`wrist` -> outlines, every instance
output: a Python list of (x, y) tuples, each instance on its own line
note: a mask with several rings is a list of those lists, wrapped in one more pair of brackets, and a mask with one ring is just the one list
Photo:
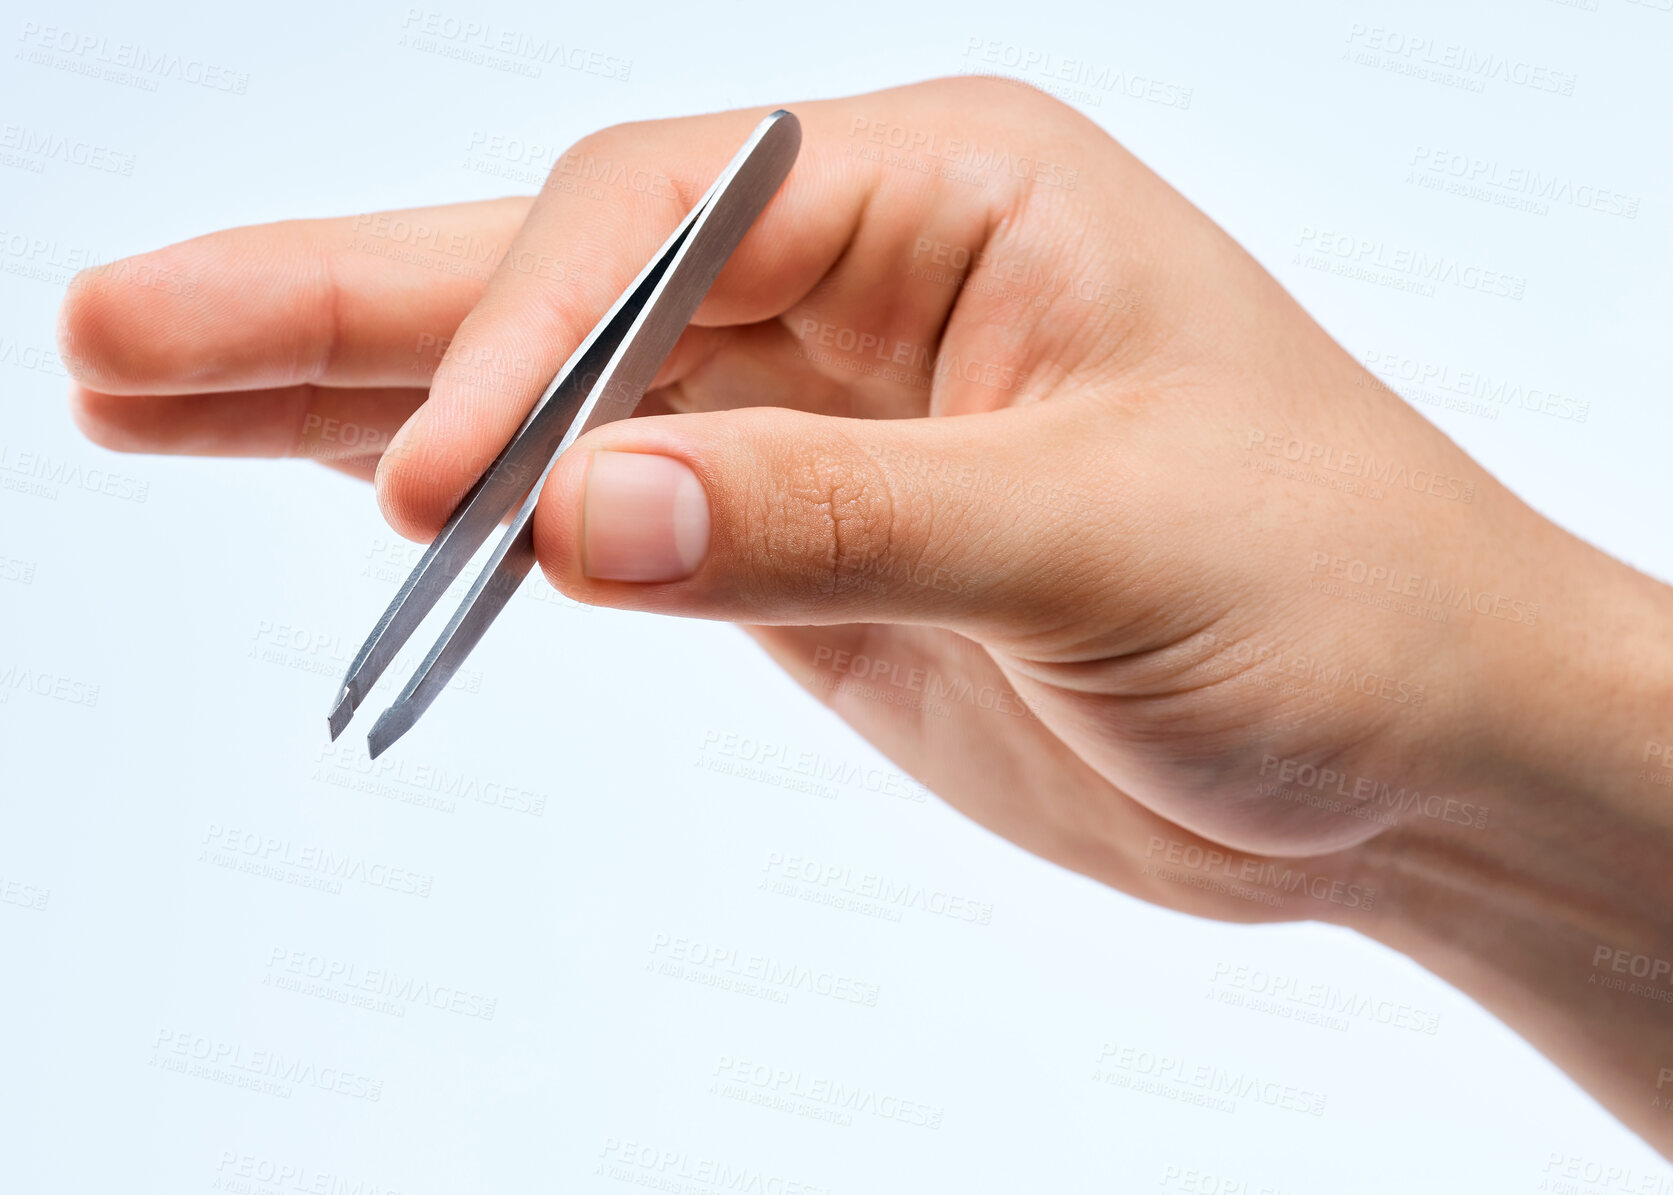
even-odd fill
[(1407, 954), (1490, 1009), (1571, 1074), (1620, 1117), (1665, 1150), (1673, 1140), (1673, 1126), (1662, 1109), (1673, 1096), (1673, 887), (1673, 591), (1588, 548), (1580, 558), (1557, 552), (1539, 637), (1482, 636), (1472, 646), (1468, 704), (1480, 715), (1460, 719), (1453, 796), (1489, 809), (1486, 826), (1463, 826), (1421, 817), (1405, 821), (1360, 847), (1360, 862), (1380, 896), (1375, 911), (1353, 922), (1363, 932)]
[(1543, 622), (1531, 635), (1516, 627), (1491, 626), (1471, 643), (1455, 740), (1441, 747), (1448, 762), (1449, 795), (1489, 812), (1480, 824), (1414, 817), (1365, 844), (1366, 866), (1388, 884), (1387, 919), (1409, 921), (1408, 934), (1432, 930), (1431, 898), (1446, 893), (1456, 934), (1457, 901), (1486, 910), (1508, 901), (1526, 909), (1553, 903), (1544, 913), (1554, 924), (1589, 915), (1660, 916), (1673, 880), (1662, 846), (1673, 840), (1673, 591), (1576, 541), (1567, 542), (1585, 554), (1551, 569)]

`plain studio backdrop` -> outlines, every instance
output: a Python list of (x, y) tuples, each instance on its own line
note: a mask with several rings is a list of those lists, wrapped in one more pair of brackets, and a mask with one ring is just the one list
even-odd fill
[[(418, 554), (383, 526), (368, 488), (307, 463), (120, 457), (84, 443), (67, 417), (54, 317), (73, 271), (225, 226), (533, 192), (566, 145), (607, 123), (855, 93), (957, 72), (1010, 73), (1062, 93), (1228, 229), (1339, 339), (1536, 508), (1645, 571), (1673, 578), (1667, 331), (1673, 263), (1668, 0), (1439, 4), (1058, 4), (678, 6), (487, 4), (88, 5), (6, 5), (0, 91), (0, 1026), (0, 1191), (723, 1192), (1360, 1192), (1668, 1189), (1669, 1169), (1513, 1033), (1409, 962), (1350, 933), (1308, 924), (1243, 929), (1162, 912), (1032, 858), (949, 812), (808, 697), (733, 627), (579, 608), (532, 580), (417, 731), (375, 768), (363, 754), (367, 715), (333, 748), (323, 724), (340, 672)], [(1160, 1060), (1293, 1089), (1298, 1098), (1196, 1105)], [(1443, 256), (1506, 284), (1421, 286), (1362, 257)], [(812, 759), (833, 780), (809, 786), (773, 761)], [(884, 883), (922, 898), (855, 904), (852, 891)], [(311, 862), (329, 852), (350, 874), (325, 886)], [(1435, 71), (1446, 54), (1506, 69)], [(1309, 1016), (1317, 992), (1347, 1012)]]

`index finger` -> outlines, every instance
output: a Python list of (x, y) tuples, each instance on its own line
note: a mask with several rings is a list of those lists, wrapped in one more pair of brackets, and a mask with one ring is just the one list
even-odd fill
[[(397, 436), (378, 468), (378, 497), (386, 518), (402, 534), (421, 541), (433, 536), (470, 485), (512, 434), (555, 372), (684, 216), (771, 107), (618, 126), (586, 138), (560, 160), (479, 302), (455, 335), (426, 401)], [(901, 342), (934, 346), (959, 290), (905, 276), (899, 265), (927, 229), (951, 243), (980, 245), (1016, 191), (1005, 185), (975, 187), (914, 169), (897, 169), (885, 154), (870, 152), (869, 129), (936, 130), (945, 138), (979, 120), (992, 129), (995, 87), (973, 79), (968, 86), (944, 82), (848, 99), (793, 105), (804, 130), (800, 157), (786, 182), (729, 261), (654, 384), (674, 382), (717, 348), (715, 329), (795, 319), (815, 311), (820, 321), (883, 332)], [(459, 363), (492, 360), (497, 354), (536, 364), (520, 378)], [(1009, 119), (1026, 122), (1032, 103), (1015, 104)]]

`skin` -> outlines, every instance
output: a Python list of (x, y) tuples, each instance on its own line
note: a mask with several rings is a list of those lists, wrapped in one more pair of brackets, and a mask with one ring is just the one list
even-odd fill
[[(1577, 540), (1531, 510), (1352, 359), (1227, 235), (1090, 122), (1048, 97), (1008, 82), (960, 78), (795, 108), (805, 139), (795, 171), (726, 267), (639, 412), (587, 435), (552, 471), (536, 515), (536, 550), (549, 581), (580, 602), (742, 623), (790, 673), (887, 754), (964, 813), (1033, 852), (1160, 905), (1230, 921), (1317, 919), (1350, 926), (1405, 952), (1494, 1011), (1664, 1154), (1673, 1151), (1673, 1013), (1663, 1001), (1604, 983), (1673, 956), (1670, 759), (1673, 755), (1673, 592)], [(375, 480), (382, 512), (403, 536), (428, 541), (570, 352), (768, 110), (617, 126), (577, 144), (538, 197), (222, 231), (79, 277), (66, 298), (60, 335), (76, 421), (98, 443), (125, 451), (311, 457)], [(587, 469), (597, 449), (669, 455), (702, 480), (713, 524), (706, 559), (689, 579), (652, 585), (589, 579), (580, 549)]]

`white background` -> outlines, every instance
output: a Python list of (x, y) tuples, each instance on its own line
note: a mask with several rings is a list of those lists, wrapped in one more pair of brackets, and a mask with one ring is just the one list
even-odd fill
[[(402, 43), (412, 21), (404, 4), (75, 4), (4, 7), (0, 124), (132, 157), (127, 176), (12, 147), (0, 172), (0, 838), (0, 931), (0, 1191), (624, 1192), (664, 1178), (689, 1192), (1283, 1192), (1536, 1191), (1568, 1164), (1630, 1170), (1605, 1191), (1673, 1181), (1652, 1153), (1508, 1030), (1400, 956), (1314, 924), (1241, 929), (1156, 910), (1024, 855), (937, 804), (874, 791), (890, 766), (728, 627), (579, 609), (532, 584), (469, 661), (470, 692), (449, 692), (377, 773), (362, 754), (366, 713), (335, 750), (322, 723), (342, 669), (416, 555), (383, 527), (368, 489), (308, 464), (116, 457), (81, 441), (66, 414), (53, 318), (73, 269), (231, 225), (534, 191), (482, 172), (482, 138), (503, 133), (559, 151), (588, 130), (624, 120), (851, 93), (994, 65), (974, 46), (1081, 60), (1113, 86), (1078, 104), (1247, 246), (1355, 353), (1585, 400), (1584, 421), (1498, 403), (1487, 416), (1424, 402), (1420, 409), (1544, 513), (1652, 574), (1673, 578), (1668, 367), (1673, 11), (1625, 0), (1510, 4), (1061, 4), (657, 6), (490, 3), (433, 10), (630, 63), (625, 81), (551, 64), (530, 79)], [(1229, 1114), (1093, 1080), (1105, 1045), (1135, 1047), (1324, 1094), (1318, 1118), (1241, 1099)], [(1425, 295), (1308, 266), (1307, 229), (1456, 259), (1525, 280), (1520, 300), (1444, 285)], [(1435, 1015), (1433, 1035), (1353, 1016), (1343, 1029), (1301, 1023), (1211, 999), (1215, 974), (1240, 965)], [(986, 926), (908, 907), (897, 922), (764, 889), (776, 854), (991, 905)], [(724, 1058), (863, 1089), (878, 1107), (926, 1106), (939, 1128), (862, 1111), (845, 1126), (725, 1097), (715, 1085)], [(788, 986), (780, 1003), (658, 972), (679, 937), (876, 988), (872, 1007)], [(1477, 89), (1409, 76), (1374, 60), (1378, 29), (1573, 77), (1572, 96), (1491, 76)], [(155, 89), (89, 76), (100, 50), (31, 56), (49, 26), (247, 75), (243, 95), (154, 74)], [(431, 877), (428, 897), (349, 880), (336, 894), (222, 865), (259, 840), (296, 859), (312, 847)], [(1562, 180), (1567, 195), (1531, 212), (1418, 184), (1441, 152)], [(873, 770), (822, 797), (720, 772), (728, 736)], [(289, 959), (458, 991), (464, 1012), (397, 997), (395, 1014), (281, 986)], [(349, 1075), (376, 1101), (300, 1083), (270, 1095), (168, 1068), (208, 1049), (258, 1070), (264, 1053)], [(545, 797), (539, 816), (481, 800), (511, 791)], [(1632, 215), (1572, 199), (1601, 191), (1632, 201)], [(437, 785), (460, 794), (444, 809), (413, 802)]]

